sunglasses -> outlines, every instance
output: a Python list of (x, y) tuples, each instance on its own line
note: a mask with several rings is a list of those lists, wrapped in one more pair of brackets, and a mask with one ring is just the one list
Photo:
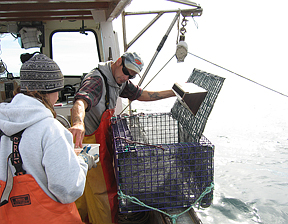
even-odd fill
[(122, 58), (122, 67), (123, 65), (122, 69), (123, 73), (127, 76), (129, 76), (129, 79), (132, 79), (136, 77), (136, 75), (132, 76), (130, 74), (128, 70), (125, 66), (124, 63), (124, 59), (126, 58)]

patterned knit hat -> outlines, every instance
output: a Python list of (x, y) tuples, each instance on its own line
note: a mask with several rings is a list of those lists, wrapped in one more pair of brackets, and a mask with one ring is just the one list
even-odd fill
[(23, 64), (20, 70), (20, 77), (21, 91), (27, 91), (27, 89), (30, 91), (38, 91), (44, 93), (50, 93), (54, 92), (59, 91), (64, 88), (64, 78), (62, 73), (58, 65), (50, 58), (43, 54), (36, 54), (31, 58)]

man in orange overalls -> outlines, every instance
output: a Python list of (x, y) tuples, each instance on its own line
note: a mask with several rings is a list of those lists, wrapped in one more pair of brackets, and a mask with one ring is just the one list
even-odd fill
[(97, 224), (117, 223), (118, 202), (117, 195), (117, 187), (114, 173), (113, 162), (113, 151), (111, 147), (111, 141), (108, 130), (110, 125), (110, 119), (113, 115), (117, 100), (119, 96), (130, 100), (151, 101), (167, 98), (175, 95), (172, 90), (156, 91), (149, 91), (143, 90), (138, 86), (133, 84), (130, 80), (140, 73), (144, 65), (142, 60), (137, 53), (126, 52), (115, 62), (111, 61), (99, 64), (97, 68), (94, 69), (84, 77), (79, 90), (75, 96), (74, 103), (72, 110), (72, 120), (73, 126), (69, 129), (73, 135), (75, 140), (75, 147), (82, 147), (82, 143), (100, 143), (100, 147), (99, 151), (100, 157), (100, 162), (96, 168), (89, 171), (87, 175), (87, 180), (84, 195), (75, 202), (83, 221), (88, 219), (90, 223)]

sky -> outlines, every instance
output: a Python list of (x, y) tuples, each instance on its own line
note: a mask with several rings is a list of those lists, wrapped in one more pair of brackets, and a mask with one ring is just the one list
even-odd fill
[[(267, 1), (254, 0), (250, 1), (246, 0), (240, 1), (218, 0), (219, 1), (208, 0), (202, 1), (200, 0), (195, 2), (203, 8), (202, 16), (194, 18), (199, 27), (197, 28), (192, 18), (188, 18), (186, 29), (185, 39), (188, 44), (188, 51), (196, 55), (271, 88), (288, 95), (288, 89), (286, 88), (287, 76), (287, 58), (288, 46), (287, 42), (288, 38), (287, 26), (288, 16), (286, 12), (288, 4), (285, 0)], [(153, 26), (153, 28), (145, 33), (128, 51), (139, 51), (147, 66), (155, 52), (157, 47), (168, 28), (175, 14), (168, 14), (161, 17)], [(163, 48), (159, 53), (155, 62), (147, 76), (147, 80), (155, 74), (171, 57), (175, 53), (177, 36), (177, 25), (175, 25), (168, 38)], [(187, 8), (187, 6), (162, 0), (149, 0), (145, 1), (137, 0), (133, 0), (130, 6), (126, 8), (126, 12), (137, 11), (144, 11), (161, 9), (165, 8), (170, 9)], [(196, 67), (207, 69), (211, 72), (217, 73), (221, 76), (237, 81), (241, 79), (232, 74), (204, 63), (192, 56), (187, 56), (188, 63), (184, 63), (181, 65), (176, 65), (178, 71), (183, 72), (188, 64), (191, 68), (191, 62)], [(127, 35), (128, 43), (155, 15), (139, 16), (139, 20), (134, 16), (126, 16), (127, 26)], [(119, 34), (119, 42), (122, 43), (121, 24), (121, 16), (114, 23), (114, 28)], [(119, 50), (123, 53), (123, 48)]]

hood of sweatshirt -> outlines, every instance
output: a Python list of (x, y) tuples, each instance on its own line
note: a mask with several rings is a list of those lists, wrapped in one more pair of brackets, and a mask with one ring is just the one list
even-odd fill
[(0, 103), (0, 128), (6, 135), (10, 136), (17, 133), (22, 130), (48, 117), (53, 117), (52, 112), (47, 108), (38, 100), (32, 97), (27, 96), (23, 94), (19, 93), (14, 97), (10, 103)]
[(114, 88), (120, 89), (122, 85), (122, 84), (120, 85), (116, 83), (118, 82), (116, 82), (114, 77), (112, 73), (112, 69), (111, 67), (112, 61), (107, 61), (109, 62), (101, 62), (98, 64), (98, 68), (103, 72), (107, 79), (109, 86), (116, 87)]

